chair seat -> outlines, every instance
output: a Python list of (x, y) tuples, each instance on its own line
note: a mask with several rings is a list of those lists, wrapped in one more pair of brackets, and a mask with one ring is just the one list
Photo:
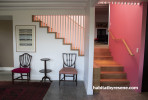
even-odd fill
[(77, 70), (74, 68), (65, 67), (63, 68), (59, 71), (59, 74), (77, 74)]
[(15, 68), (17, 69), (13, 69), (12, 72), (19, 73), (29, 73), (31, 69), (29, 68)]

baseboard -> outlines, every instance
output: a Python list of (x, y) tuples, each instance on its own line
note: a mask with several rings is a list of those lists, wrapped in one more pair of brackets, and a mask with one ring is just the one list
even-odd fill
[(93, 89), (91, 88), (87, 90), (87, 95), (93, 95)]
[[(30, 80), (42, 80), (42, 79), (44, 76), (44, 74), (31, 74), (30, 78), (32, 79)], [(46, 75), (52, 79), (50, 80), (59, 80), (59, 77), (56, 75)], [(15, 77), (17, 77), (21, 74), (17, 74), (16, 72)], [(78, 79), (78, 81), (85, 81), (82, 79)], [(68, 80), (70, 79), (65, 79)], [(25, 76), (24, 78), (26, 78)], [(72, 80), (71, 78), (70, 80)]]
[(10, 71), (15, 68), (13, 67), (0, 67), (0, 70), (5, 71)]
[[(45, 74), (39, 75), (32, 75), (31, 73), (31, 80), (42, 80), (42, 78), (44, 75)], [(59, 77), (56, 75), (46, 75), (52, 79), (50, 80), (59, 80)], [(78, 79), (78, 81), (85, 81), (82, 79)], [(67, 80), (69, 80), (68, 78)], [(70, 80), (71, 80), (71, 79), (70, 78)]]

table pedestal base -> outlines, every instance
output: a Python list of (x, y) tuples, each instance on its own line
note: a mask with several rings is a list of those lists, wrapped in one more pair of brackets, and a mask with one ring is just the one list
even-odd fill
[(44, 76), (41, 81), (42, 82), (46, 82), (46, 79), (49, 79), (49, 82), (52, 82), (49, 77), (45, 76)]

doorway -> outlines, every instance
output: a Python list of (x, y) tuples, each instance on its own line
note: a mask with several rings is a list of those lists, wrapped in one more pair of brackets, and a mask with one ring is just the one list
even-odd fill
[(0, 61), (0, 70), (6, 70), (9, 68), (7, 67), (12, 67), (14, 66), (13, 59), (13, 27), (12, 20), (12, 16), (0, 16), (0, 45), (1, 49), (0, 56), (1, 54)]
[(108, 46), (109, 43), (108, 38), (109, 34), (108, 36), (108, 30), (109, 16), (109, 4), (98, 4), (97, 6), (96, 4), (95, 11), (95, 39), (94, 40), (95, 46)]
[(101, 44), (105, 44), (104, 45), (108, 44), (108, 38), (107, 29), (99, 28), (101, 29), (97, 29), (97, 42)]

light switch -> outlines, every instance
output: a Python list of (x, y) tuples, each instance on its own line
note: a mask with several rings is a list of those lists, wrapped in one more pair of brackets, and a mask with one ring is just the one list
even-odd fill
[(138, 53), (139, 52), (139, 48), (136, 48), (136, 53)]

